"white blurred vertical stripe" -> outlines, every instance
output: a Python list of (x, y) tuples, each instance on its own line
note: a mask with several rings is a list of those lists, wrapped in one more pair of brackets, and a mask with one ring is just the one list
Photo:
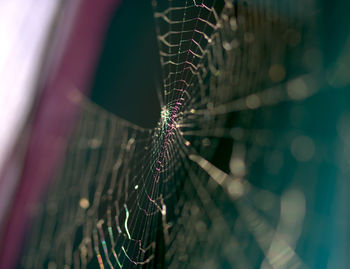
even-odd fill
[(38, 71), (40, 67), (47, 38), (60, 0), (0, 0), (0, 106), (1, 110), (0, 117), (0, 171), (2, 170), (5, 161), (9, 153), (13, 147), (31, 108), (35, 95), (35, 88)]

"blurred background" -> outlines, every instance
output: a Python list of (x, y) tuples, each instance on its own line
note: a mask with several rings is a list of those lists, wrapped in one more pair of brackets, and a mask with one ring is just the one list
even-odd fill
[(56, 0), (1, 0), (0, 5), (0, 103), (2, 108), (0, 138), (0, 268), (134, 268), (348, 268), (350, 214), (348, 209), (350, 184), (350, 23), (347, 14), (350, 4), (346, 1), (304, 0), (173, 1), (87, 0), (68, 1)]

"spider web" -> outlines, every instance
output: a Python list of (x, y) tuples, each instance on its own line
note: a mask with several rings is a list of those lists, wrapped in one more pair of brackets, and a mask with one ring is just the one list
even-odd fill
[[(310, 1), (180, 1), (153, 1), (163, 81), (162, 88), (158, 93), (162, 108), (159, 123), (154, 129), (143, 129), (112, 114), (85, 99), (81, 101), (81, 116), (71, 140), (60, 175), (51, 188), (43, 205), (37, 209), (37, 220), (33, 226), (22, 261), (23, 268), (127, 268), (135, 266), (181, 268), (301, 268), (308, 267), (297, 246), (312, 238), (312, 226), (324, 218), (316, 215), (306, 202), (316, 203), (317, 171), (332, 162), (327, 156), (325, 143), (333, 134), (324, 132), (321, 124), (310, 125), (315, 108), (313, 101), (322, 94), (323, 77), (320, 52), (313, 44), (313, 15), (306, 15), (304, 9), (315, 10)], [(313, 248), (319, 243), (309, 243)]]

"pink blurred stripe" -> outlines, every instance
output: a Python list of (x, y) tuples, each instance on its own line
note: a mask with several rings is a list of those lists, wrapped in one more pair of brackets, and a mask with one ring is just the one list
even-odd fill
[(82, 0), (60, 63), (55, 74), (45, 87), (35, 115), (20, 183), (12, 208), (9, 212), (9, 217), (2, 240), (0, 256), (0, 267), (8, 269), (13, 268), (17, 265), (25, 232), (30, 220), (33, 209), (40, 199), (54, 175), (54, 171), (63, 155), (67, 141), (75, 122), (79, 107), (75, 101), (78, 91), (86, 93), (89, 87), (108, 22), (121, 0)]

